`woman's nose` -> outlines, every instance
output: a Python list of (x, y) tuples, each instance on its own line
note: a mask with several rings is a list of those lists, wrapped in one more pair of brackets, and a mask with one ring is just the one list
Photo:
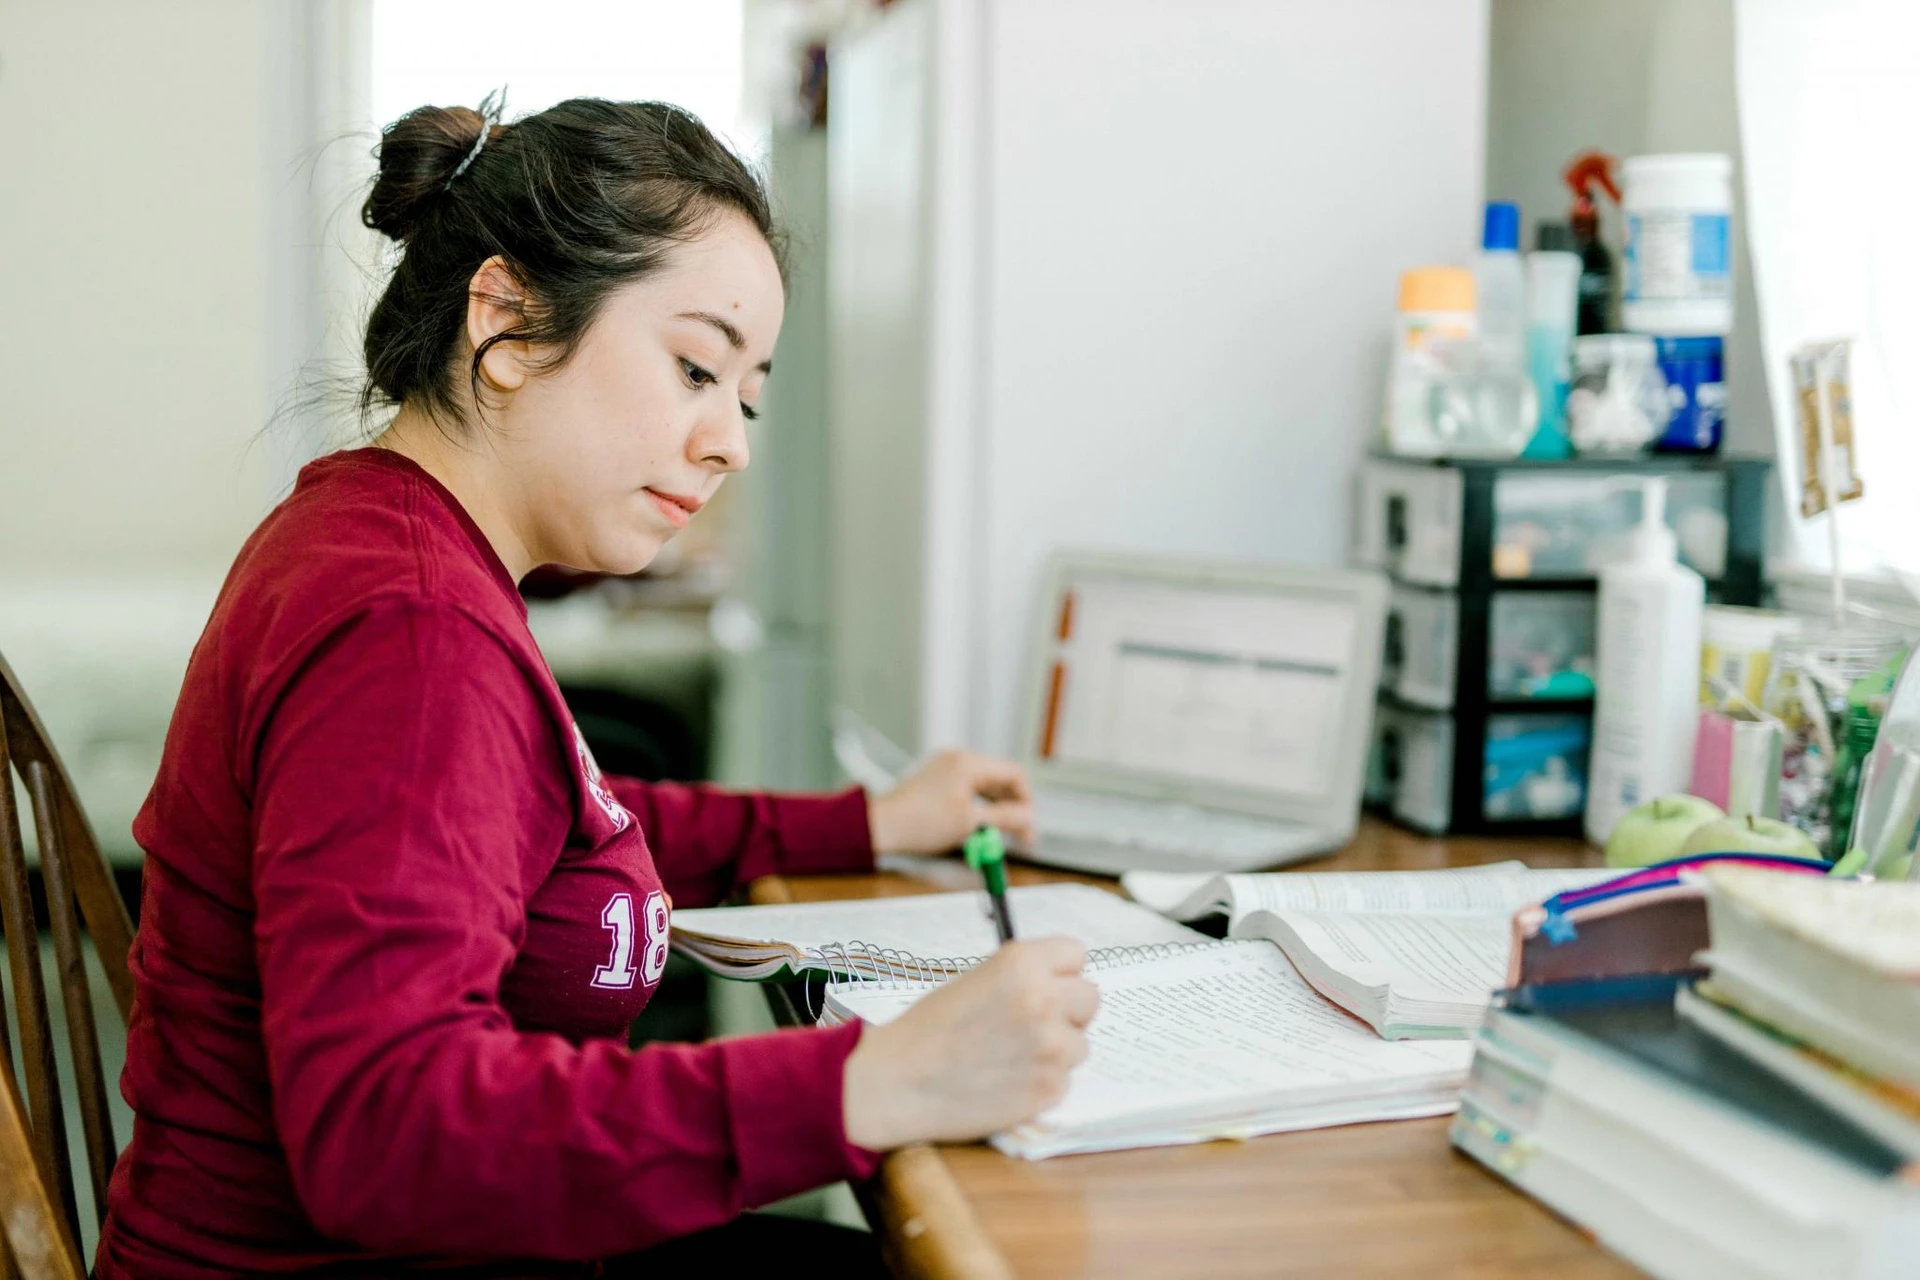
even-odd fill
[(723, 472), (742, 471), (748, 464), (750, 457), (744, 414), (737, 406), (704, 419), (689, 442), (692, 460), (701, 465)]

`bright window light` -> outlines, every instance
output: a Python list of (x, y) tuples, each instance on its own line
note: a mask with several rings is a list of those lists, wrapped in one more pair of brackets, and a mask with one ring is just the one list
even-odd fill
[(1850, 363), (1855, 450), (1866, 494), (1839, 510), (1841, 565), (1848, 573), (1888, 568), (1920, 576), (1920, 509), (1914, 485), (1920, 466), (1920, 320), (1912, 301), (1920, 291), (1920, 256), (1907, 215), (1920, 199), (1920, 178), (1902, 160), (1920, 126), (1920, 85), (1914, 78), (1912, 52), (1920, 42), (1920, 14), (1908, 0), (1813, 4), (1744, 0), (1736, 9), (1736, 66), (1748, 216), (1762, 341), (1777, 427), (1778, 460), (1789, 516), (1786, 554), (1821, 569), (1829, 563), (1827, 515), (1801, 520), (1796, 513), (1804, 468), (1797, 416), (1798, 394), (1788, 378), (1788, 352), (1803, 342), (1846, 336), (1855, 339)]
[(476, 106), (486, 94), (505, 86), (508, 119), (578, 96), (669, 101), (692, 112), (745, 156), (759, 153), (761, 140), (748, 131), (742, 116), (742, 0), (544, 0), (534, 5), (503, 0), (376, 0), (373, 10), (372, 79), (373, 119), (382, 126), (420, 105)]

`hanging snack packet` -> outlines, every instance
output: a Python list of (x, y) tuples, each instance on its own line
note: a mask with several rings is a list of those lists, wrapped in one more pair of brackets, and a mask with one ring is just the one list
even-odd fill
[[(1856, 467), (1851, 414), (1850, 338), (1804, 344), (1790, 354), (1803, 452), (1803, 482), (1800, 512), (1805, 519), (1827, 510), (1829, 487), (1837, 503), (1860, 499), (1865, 489)], [(1828, 457), (1822, 424), (1823, 411), (1830, 434), (1832, 476), (1823, 476), (1823, 459)]]

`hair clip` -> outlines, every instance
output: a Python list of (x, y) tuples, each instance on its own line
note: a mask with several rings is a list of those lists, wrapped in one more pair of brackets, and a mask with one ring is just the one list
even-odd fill
[(451, 188), (453, 182), (466, 172), (481, 152), (488, 140), (492, 128), (499, 124), (504, 106), (506, 85), (492, 92), (482, 99), (477, 110), (482, 119), (482, 126), (472, 147), (451, 173), (443, 186), (443, 190)]

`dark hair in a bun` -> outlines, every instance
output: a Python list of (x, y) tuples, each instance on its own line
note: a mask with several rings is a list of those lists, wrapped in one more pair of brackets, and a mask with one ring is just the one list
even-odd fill
[(473, 352), (465, 375), (477, 401), (481, 358), (495, 342), (515, 341), (546, 349), (554, 366), (570, 357), (609, 294), (661, 268), (673, 246), (697, 237), (717, 215), (731, 210), (748, 218), (784, 265), (785, 242), (760, 179), (692, 114), (666, 103), (572, 99), (508, 124), (500, 124), (491, 97), (480, 109), (419, 107), (384, 129), (378, 149), (379, 172), (362, 210), (362, 222), (401, 243), (401, 257), (369, 319), (363, 345), (368, 375), (361, 396), (363, 410), (412, 402), (445, 424), (462, 424), (454, 380), (473, 276), (489, 258), (500, 256), (529, 299), (517, 323)]
[(471, 108), (421, 106), (384, 129), (378, 151), (379, 173), (362, 210), (362, 223), (396, 241), (405, 241), (430, 203), (444, 195), (460, 166), (473, 158), (484, 130), (490, 142), (500, 128), (489, 109), (485, 112)]

